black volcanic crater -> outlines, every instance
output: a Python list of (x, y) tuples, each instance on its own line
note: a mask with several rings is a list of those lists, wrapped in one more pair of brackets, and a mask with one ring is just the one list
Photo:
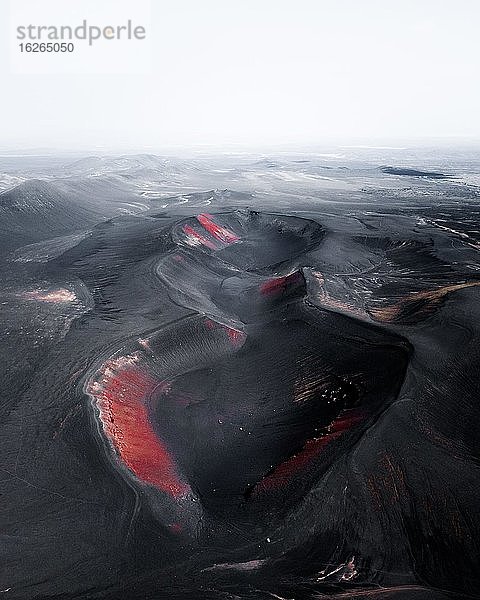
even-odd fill
[[(156, 272), (169, 294), (186, 308), (195, 310), (197, 315), (125, 347), (104, 365), (114, 364), (117, 380), (128, 386), (131, 356), (141, 392), (139, 404), (147, 407), (156, 435), (171, 456), (175, 469), (210, 517), (225, 517), (245, 502), (262, 522), (266, 495), (270, 502), (292, 507), (299, 498), (292, 488), (303, 477), (302, 489), (313, 484), (315, 470), (327, 468), (335, 458), (335, 447), (343, 454), (375, 416), (397, 397), (408, 364), (409, 344), (399, 336), (379, 330), (372, 325), (314, 307), (308, 300), (308, 289), (300, 266), (311, 250), (320, 248), (327, 231), (319, 223), (307, 219), (256, 212), (204, 214), (177, 223), (169, 231), (175, 246), (156, 266)], [(94, 394), (104, 420), (108, 412), (117, 424), (108, 436), (115, 447), (121, 434), (120, 459), (136, 477), (165, 492), (169, 483), (143, 474), (162, 468), (133, 457), (125, 448), (130, 429), (121, 433), (122, 416), (115, 416), (117, 383), (103, 383), (105, 375), (96, 376), (96, 383), (108, 391)], [(323, 460), (323, 450), (328, 447), (327, 457)]]
[[(1, 157), (0, 196), (0, 380), (2, 589), (13, 600), (64, 598), (119, 600), (261, 598), (476, 598), (480, 583), (479, 434), (479, 313), (478, 160), (473, 155), (345, 148), (340, 152), (254, 156), (234, 154), (217, 157), (102, 156), (73, 162), (72, 157)], [(416, 172), (382, 173), (381, 164), (406, 165)]]
[(213, 220), (207, 215), (201, 215), (181, 222), (172, 231), (172, 238), (180, 246), (200, 250), (242, 271), (261, 273), (273, 273), (283, 266), (287, 266), (297, 257), (317, 247), (321, 242), (325, 234), (324, 228), (317, 222), (292, 216), (260, 213), (256, 211), (237, 211), (229, 213), (217, 214)]

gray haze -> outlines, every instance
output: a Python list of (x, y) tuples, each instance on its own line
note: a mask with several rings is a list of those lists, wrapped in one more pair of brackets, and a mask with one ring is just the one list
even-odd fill
[[(8, 56), (8, 0), (0, 0), (0, 22), (2, 26), (0, 65), (2, 88), (0, 103), (0, 148), (51, 147), (77, 149), (156, 149), (204, 144), (223, 148), (231, 144), (254, 146), (269, 144), (317, 144), (332, 140), (394, 140), (437, 137), (480, 138), (480, 81), (478, 77), (480, 4), (477, 0), (404, 0), (400, 2), (388, 0), (228, 0), (161, 0), (153, 3), (151, 21), (148, 25), (152, 41), (152, 65), (150, 72), (133, 74), (12, 74)], [(135, 19), (135, 1), (131, 0), (132, 15)]]

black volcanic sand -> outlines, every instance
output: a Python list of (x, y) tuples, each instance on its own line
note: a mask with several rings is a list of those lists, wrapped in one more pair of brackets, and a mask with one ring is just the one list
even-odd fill
[(400, 176), (417, 177), (423, 177), (433, 179), (448, 179), (450, 175), (438, 172), (418, 170), (416, 169), (401, 167), (397, 167), (385, 166), (387, 167), (382, 167), (382, 171), (387, 174)]
[[(478, 388), (478, 345), (479, 311), (475, 249), (455, 233), (429, 226), (428, 208), (421, 215), (383, 207), (364, 215), (360, 210), (317, 211), (313, 206), (274, 215), (270, 207), (246, 205), (243, 195), (224, 202), (221, 194), (208, 209), (217, 221), (247, 241), (226, 244), (216, 251), (182, 243), (183, 225), (203, 210), (200, 194), (197, 207), (114, 217), (91, 227), (87, 212), (76, 232), (69, 221), (47, 224), (49, 245), (26, 250), (19, 247), (42, 241), (25, 226), (19, 243), (6, 236), (2, 276), (2, 467), (2, 586), (11, 598), (325, 598), (477, 598), (480, 552)], [(164, 441), (201, 503), (197, 527), (180, 535), (167, 527), (158, 490), (135, 479), (109, 447), (85, 386), (110, 356), (138, 349), (138, 340), (151, 336), (161, 340), (144, 362), (159, 379), (169, 379), (169, 394), (159, 387), (149, 400), (148, 411), (157, 436)], [(309, 440), (326, 436), (349, 410), (361, 417), (306, 464), (300, 465), (287, 481), (261, 494), (262, 480), (298, 454)], [(181, 348), (175, 345), (175, 330), (206, 320), (243, 334), (242, 343), (228, 352), (209, 346), (209, 335), (188, 327)], [(270, 279), (290, 276), (286, 284), (265, 297), (259, 289), (271, 289)], [(462, 219), (459, 211), (449, 217), (451, 224)], [(85, 232), (89, 233), (66, 241), (63, 236)]]

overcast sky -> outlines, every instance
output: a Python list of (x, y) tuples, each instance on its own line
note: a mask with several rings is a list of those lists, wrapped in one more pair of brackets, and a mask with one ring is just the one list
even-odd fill
[[(19, 74), (8, 58), (12, 35), (7, 13), (9, 0), (0, 0), (2, 31), (1, 45), (0, 148), (52, 147), (74, 149), (107, 149), (158, 150), (174, 146), (208, 144), (221, 148), (233, 143), (252, 147), (290, 143), (310, 145), (333, 141), (423, 138), (446, 136), (480, 138), (480, 34), (480, 2), (476, 0), (224, 0), (153, 0), (150, 20), (146, 25), (152, 52), (151, 71), (138, 64), (138, 73), (96, 73)], [(120, 4), (136, 19), (136, 0), (103, 0), (103, 9)], [(39, 6), (51, 0), (10, 0)], [(120, 21), (113, 8), (111, 22)], [(61, 1), (66, 8), (72, 0)]]

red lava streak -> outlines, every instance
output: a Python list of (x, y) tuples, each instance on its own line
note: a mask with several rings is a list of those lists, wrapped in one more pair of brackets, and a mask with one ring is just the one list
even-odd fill
[(260, 288), (260, 292), (264, 295), (270, 295), (283, 293), (287, 290), (289, 286), (298, 283), (302, 282), (302, 275), (298, 271), (286, 276), (271, 279), (261, 284)]
[(327, 434), (321, 437), (307, 441), (301, 452), (281, 463), (254, 488), (253, 492), (253, 496), (258, 496), (265, 492), (287, 485), (297, 473), (311, 464), (320, 454), (329, 443), (338, 438), (346, 431), (363, 420), (365, 415), (359, 411), (353, 409), (346, 412), (342, 415), (331, 425)]
[(184, 225), (183, 230), (186, 235), (189, 242), (194, 245), (203, 245), (213, 250), (217, 249), (215, 244), (207, 239), (190, 226), (188, 225)]
[(144, 401), (158, 384), (135, 363), (135, 357), (125, 357), (107, 362), (102, 371), (102, 378), (90, 386), (89, 392), (95, 397), (105, 433), (114, 446), (124, 464), (140, 479), (162, 490), (175, 498), (180, 498), (190, 491), (190, 487), (178, 477), (174, 461), (167, 449), (156, 436), (150, 423)]
[(228, 244), (230, 244), (239, 241), (239, 237), (228, 229), (224, 227), (220, 226), (214, 222), (212, 216), (208, 214), (201, 214), (197, 216), (198, 222), (214, 237), (219, 240)]

